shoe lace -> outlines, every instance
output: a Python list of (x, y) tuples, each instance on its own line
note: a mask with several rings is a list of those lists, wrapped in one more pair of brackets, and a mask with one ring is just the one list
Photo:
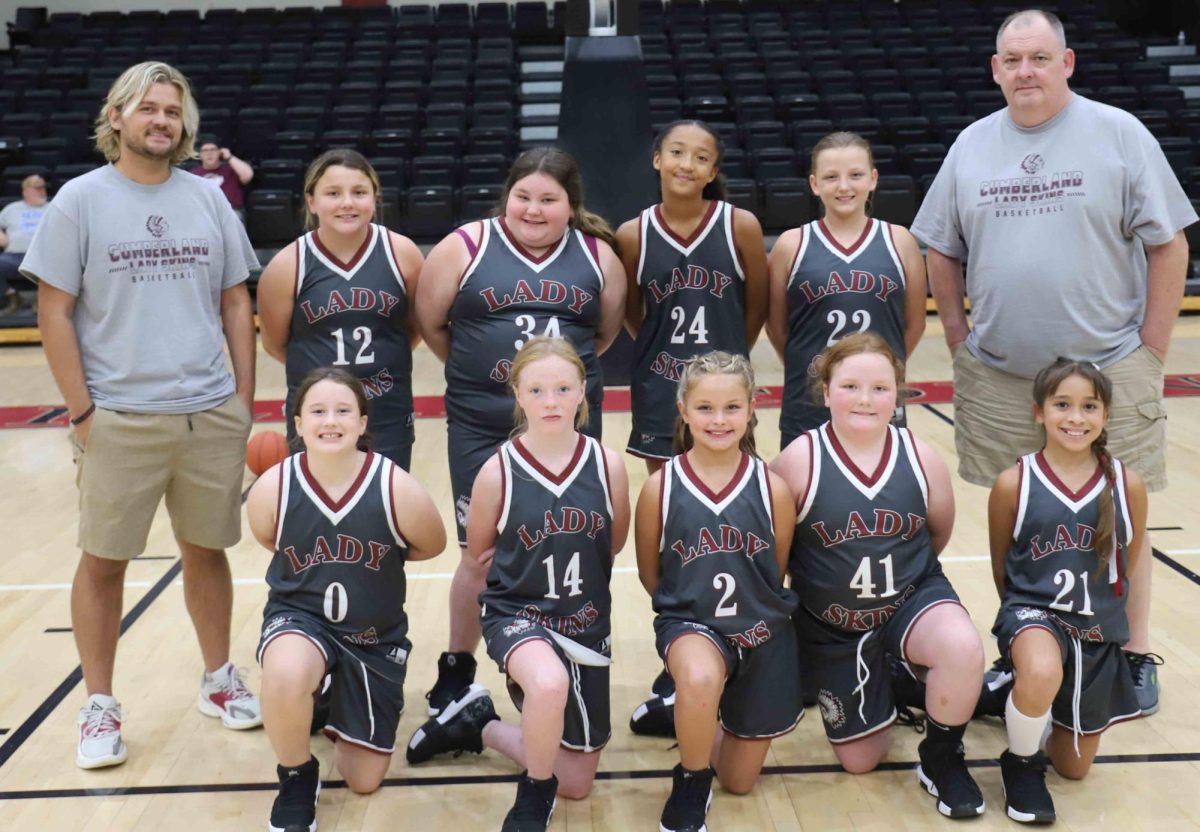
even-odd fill
[(233, 667), (230, 671), (223, 679), (219, 680), (219, 684), (222, 689), (230, 695), (231, 700), (241, 700), (253, 698), (253, 694), (245, 684), (241, 677), (242, 668)]
[(105, 707), (93, 706), (87, 710), (82, 734), (90, 738), (103, 737), (120, 731), (120, 711), (115, 707)]
[(916, 733), (921, 734), (925, 733), (926, 727), (925, 720), (917, 715), (909, 706), (897, 706), (897, 715), (896, 724), (900, 726), (912, 728)]
[(1153, 653), (1137, 653), (1126, 650), (1126, 656), (1136, 684), (1143, 684), (1147, 666), (1161, 666), (1165, 664), (1165, 660), (1160, 655)]

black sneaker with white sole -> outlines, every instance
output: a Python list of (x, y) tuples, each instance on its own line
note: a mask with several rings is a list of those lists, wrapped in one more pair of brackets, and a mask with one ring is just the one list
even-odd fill
[(1012, 689), (1014, 681), (1013, 666), (1008, 658), (1002, 657), (997, 659), (985, 673), (981, 692), (972, 718), (992, 717), (1004, 719), (1008, 697)]
[(438, 716), (427, 721), (413, 734), (406, 751), (406, 759), (413, 765), (425, 762), (434, 756), (446, 753), (453, 753), (457, 756), (463, 752), (481, 753), (483, 749), (482, 730), (488, 722), (498, 719), (488, 690), (480, 684), (472, 684), (442, 708)]
[(636, 735), (675, 738), (674, 712), (675, 690), (674, 682), (665, 668), (653, 682), (651, 696), (636, 708), (630, 719), (630, 731)]
[(277, 774), (280, 784), (279, 791), (273, 805), (268, 826), (269, 832), (315, 832), (317, 827), (316, 808), (320, 792), (319, 763), (313, 756), (309, 761), (298, 767), (277, 766)]
[(556, 804), (558, 781), (553, 774), (548, 780), (533, 780), (526, 771), (518, 782), (516, 799), (503, 823), (501, 832), (543, 832), (549, 826)]
[(673, 770), (672, 791), (664, 807), (660, 821), (660, 832), (707, 832), (706, 815), (712, 801), (712, 782), (716, 772), (710, 767), (701, 771), (691, 771), (683, 768), (682, 764), (677, 764)]
[(1020, 757), (1005, 749), (1000, 758), (1002, 781), (1006, 804), (1006, 812), (1009, 818), (1022, 823), (1050, 824), (1056, 820), (1056, 813), (1053, 801), (1045, 782), (1047, 756), (1040, 751), (1029, 757)]
[(428, 704), (427, 712), (429, 716), (437, 716), (446, 705), (457, 697), (459, 693), (472, 684), (474, 680), (477, 664), (476, 660), (472, 654), (467, 652), (443, 652), (438, 659), (438, 677), (432, 689), (425, 694)]
[(985, 804), (981, 791), (967, 769), (963, 746), (932, 742), (927, 738), (918, 747), (920, 762), (917, 768), (918, 781), (929, 793), (938, 799), (937, 809), (944, 816), (957, 819), (979, 816), (984, 812)]

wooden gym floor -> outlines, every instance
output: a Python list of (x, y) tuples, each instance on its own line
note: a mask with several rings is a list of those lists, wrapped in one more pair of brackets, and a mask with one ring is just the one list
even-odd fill
[[(69, 587), (76, 562), (76, 493), (66, 431), (61, 428), (0, 429), (0, 672), (0, 830), (262, 830), (275, 792), (274, 760), (263, 731), (231, 732), (197, 712), (195, 701), (201, 662), (183, 602), (175, 549), (163, 511), (156, 520), (146, 555), (130, 564), (116, 680), (131, 757), (122, 767), (89, 772), (74, 767), (75, 715), (84, 698), (69, 620)], [(1200, 694), (1200, 456), (1200, 398), (1169, 399), (1169, 488), (1150, 500), (1150, 525), (1156, 550), (1153, 631), (1154, 648), (1164, 656), (1162, 710), (1153, 717), (1115, 727), (1105, 738), (1093, 773), (1081, 784), (1048, 777), (1059, 811), (1059, 829), (1200, 830), (1200, 723), (1192, 706)], [(744, 798), (717, 792), (708, 820), (714, 832), (817, 829), (880, 830), (950, 828), (915, 781), (916, 733), (897, 726), (889, 760), (876, 773), (855, 777), (838, 771), (814, 707), (794, 733), (775, 742), (756, 790)], [(653, 830), (670, 786), (669, 770), (679, 759), (670, 742), (631, 736), (626, 721), (660, 667), (653, 646), (650, 603), (636, 580), (631, 543), (618, 558), (614, 578), (613, 738), (602, 757), (598, 782), (588, 801), (560, 801), (552, 830)], [(497, 829), (512, 801), (515, 766), (492, 751), (410, 768), (398, 752), (384, 787), (372, 797), (355, 796), (338, 781), (326, 782), (317, 816), (322, 830)], [(424, 718), (424, 698), (446, 639), (446, 596), (458, 553), (450, 550), (437, 559), (409, 567), (413, 652), (406, 691), (409, 706), (397, 733), (400, 746)], [(957, 481), (958, 525), (942, 561), (985, 637), (997, 606), (986, 558), (986, 490)], [(246, 533), (229, 553), (236, 585), (232, 655), (256, 689), (259, 672), (253, 660), (267, 588), (262, 580), (268, 556)], [(60, 402), (39, 346), (0, 348), (0, 407)], [(1006, 745), (1000, 722), (975, 722), (966, 736), (967, 755), (988, 802), (987, 814), (967, 824), (972, 829), (1009, 829), (995, 759)], [(430, 490), (451, 529), (444, 420), (419, 420), (413, 471)], [(954, 464), (952, 408), (949, 404), (911, 407), (909, 424)], [(949, 380), (952, 372), (936, 318), (930, 316), (928, 333), (910, 366), (913, 381)], [(1169, 373), (1200, 373), (1200, 318), (1185, 318), (1178, 327), (1167, 367)], [(415, 393), (438, 394), (442, 389), (441, 367), (424, 347), (416, 359)], [(258, 399), (279, 399), (284, 395), (283, 369), (260, 350)], [(480, 649), (480, 680), (492, 688), (503, 719), (516, 718), (497, 671)], [(763, 384), (781, 384), (780, 366), (763, 337), (753, 356)], [(778, 450), (777, 410), (762, 410), (759, 444), (768, 459)], [(603, 426), (608, 445), (622, 448), (630, 427), (628, 413), (606, 413)], [(331, 744), (320, 738), (312, 743), (326, 778), (334, 778)], [(634, 496), (646, 475), (641, 461), (627, 457)]]

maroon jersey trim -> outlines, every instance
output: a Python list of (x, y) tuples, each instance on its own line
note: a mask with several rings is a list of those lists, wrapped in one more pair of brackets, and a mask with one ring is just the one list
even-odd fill
[(687, 248), (708, 230), (719, 203), (717, 200), (710, 200), (704, 216), (689, 237), (685, 238), (676, 233), (664, 218), (661, 211), (661, 204), (656, 204), (653, 209), (655, 216), (661, 229), (680, 245)]
[(578, 466), (587, 444), (584, 435), (577, 433), (577, 444), (571, 460), (560, 473), (554, 474), (545, 467), (525, 448), (518, 437), (512, 439), (512, 446), (522, 459), (541, 475), (556, 485), (561, 485)]
[(876, 484), (886, 469), (891, 457), (892, 443), (892, 431), (888, 429), (879, 463), (873, 473), (869, 476), (862, 471), (851, 458), (839, 441), (831, 423), (827, 432), (831, 447), (846, 468), (865, 486), (870, 487)]
[(737, 470), (719, 493), (715, 493), (704, 483), (691, 466), (686, 452), (679, 456), (682, 473), (694, 487), (715, 504), (719, 504), (725, 500), (742, 481), (750, 461), (750, 456), (743, 452)]
[(1038, 451), (1035, 457), (1036, 464), (1052, 485), (1073, 503), (1080, 503), (1104, 475), (1103, 468), (1098, 464), (1093, 474), (1078, 492), (1073, 491), (1063, 483), (1044, 458), (1042, 451)]
[(849, 256), (855, 254), (870, 234), (875, 222), (874, 218), (869, 218), (859, 238), (849, 247), (844, 247), (830, 231), (822, 219), (817, 221), (821, 231), (828, 244), (844, 255)]
[(368, 232), (359, 248), (348, 262), (344, 262), (325, 247), (320, 238), (318, 229), (314, 230), (311, 235), (314, 245), (322, 255), (344, 271), (348, 272), (353, 271), (369, 248), (375, 236), (375, 228), (373, 224), (368, 224)]
[[(535, 265), (539, 265), (543, 263), (557, 252), (561, 246), (562, 238), (552, 244), (540, 255), (534, 255), (519, 242), (507, 227), (504, 217), (498, 217), (498, 226), (509, 242), (523, 257)], [(571, 233), (571, 229), (567, 228), (564, 237)]]
[(312, 475), (307, 464), (307, 452), (299, 455), (299, 466), (303, 476), (310, 486), (314, 494), (335, 514), (339, 511), (358, 495), (369, 472), (374, 454), (368, 450), (365, 456), (363, 464), (354, 481), (338, 501), (334, 501)]

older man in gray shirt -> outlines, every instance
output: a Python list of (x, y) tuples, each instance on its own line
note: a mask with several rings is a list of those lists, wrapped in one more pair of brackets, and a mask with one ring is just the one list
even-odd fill
[[(1044, 440), (1031, 414), (1031, 381), (1037, 371), (1062, 356), (1096, 363), (1113, 381), (1114, 399), (1108, 426), (1110, 451), (1142, 475), (1150, 491), (1165, 488), (1163, 364), (1182, 295), (1189, 251), (1182, 229), (1198, 220), (1154, 137), (1130, 113), (1078, 96), (1067, 87), (1076, 62), (1056, 16), (1036, 10), (1012, 14), (1000, 28), (991, 68), (1008, 106), (968, 127), (953, 145), (911, 229), (927, 245), (930, 282), (954, 362), (956, 443), (961, 477), (986, 487), (1020, 455), (1040, 448)], [(1128, 654), (1143, 714), (1158, 709), (1156, 657), (1149, 655), (1150, 544), (1148, 535), (1130, 583)], [(973, 328), (964, 313), (964, 293), (970, 297)]]
[[(224, 549), (240, 538), (240, 496), (255, 380), (255, 332), (246, 279), (257, 261), (242, 226), (219, 190), (171, 165), (191, 156), (199, 117), (185, 77), (167, 64), (148, 62), (130, 68), (114, 82), (96, 125), (97, 146), (112, 163), (67, 183), (47, 210), (21, 267), (39, 286), (39, 325), (48, 362), (70, 414), (76, 448), (80, 558), (71, 595), (72, 624), (89, 698), (78, 719), (77, 766), (92, 769), (125, 761), (121, 710), (112, 689), (126, 565), (144, 550), (157, 507), (164, 497), (181, 554), (185, 598), (205, 663), (198, 702), (201, 711), (233, 729), (261, 725), (259, 702), (246, 688), (229, 658), (232, 582)], [(226, 366), (224, 345), (228, 345), (233, 374)]]

